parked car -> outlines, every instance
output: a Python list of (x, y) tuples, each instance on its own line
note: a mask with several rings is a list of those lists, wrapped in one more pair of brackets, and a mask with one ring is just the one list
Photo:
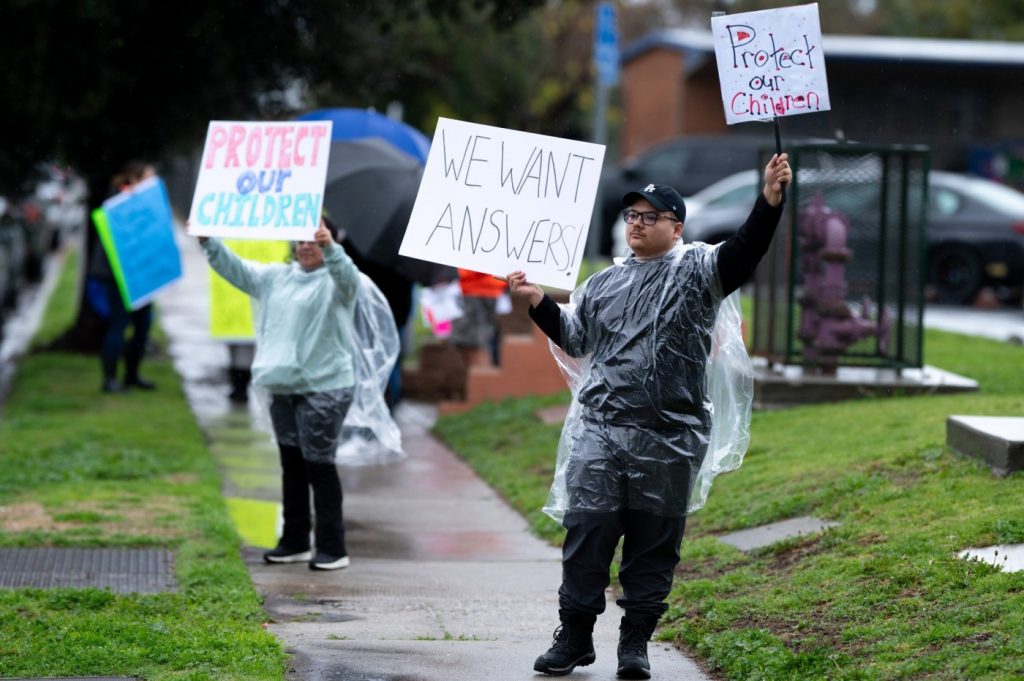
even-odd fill
[[(623, 195), (644, 183), (655, 182), (672, 185), (684, 196), (690, 195), (720, 179), (743, 169), (753, 169), (758, 166), (760, 149), (766, 145), (766, 139), (762, 136), (721, 135), (680, 137), (658, 145), (630, 160), (604, 169), (601, 179), (601, 209), (596, 223), (606, 227), (614, 223), (622, 209), (621, 200)], [(600, 244), (600, 252), (604, 254), (612, 253), (614, 233), (604, 232)]]
[(42, 163), (37, 166), (24, 183), (22, 197), (18, 202), (17, 210), (26, 237), (27, 249), (27, 275), (32, 282), (41, 279), (44, 261), (48, 254), (57, 248), (63, 240), (79, 229), (85, 218), (87, 192), (84, 181), (69, 169), (53, 163)]
[(42, 211), (42, 218), (45, 222), (45, 236), (38, 237), (40, 242), (47, 242), (51, 249), (56, 248), (64, 237), (69, 236), (81, 228), (86, 219), (87, 189), (85, 181), (70, 168), (53, 163), (39, 165), (26, 190), (26, 200), (31, 201)]
[(928, 221), (928, 281), (935, 286), (940, 299), (956, 302), (970, 302), (981, 286), (988, 285), (1009, 290), (1019, 290), (1024, 283), (1024, 193), (993, 181), (965, 175), (935, 171), (930, 174)]
[[(993, 285), (1006, 297), (1018, 294), (1024, 282), (1024, 194), (994, 181), (956, 173), (932, 171), (929, 176), (926, 234), (927, 242), (927, 281), (940, 302), (965, 303), (971, 301), (982, 286)], [(746, 219), (761, 184), (759, 172), (750, 170), (733, 174), (686, 199), (687, 215), (683, 233), (684, 240), (717, 243), (729, 237)], [(847, 215), (869, 215), (878, 210), (878, 184), (860, 181), (831, 194), (831, 207)], [(616, 236), (615, 255), (625, 255), (625, 227), (620, 218), (612, 229)], [(796, 180), (802, 187), (802, 197), (814, 186), (813, 171), (801, 171)]]
[(0, 266), (0, 307), (11, 307), (15, 304), (20, 287), (25, 280), (25, 267), (27, 252), (27, 248), (24, 231), (12, 204), (5, 198), (0, 198)]
[(9, 207), (8, 199), (0, 195), (0, 338), (2, 338), (3, 323), (6, 318), (6, 306), (8, 292), (14, 289), (11, 254), (3, 232), (3, 223)]

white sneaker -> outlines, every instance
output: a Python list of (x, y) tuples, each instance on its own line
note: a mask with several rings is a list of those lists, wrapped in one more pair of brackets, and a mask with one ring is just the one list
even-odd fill
[(309, 561), (312, 556), (312, 552), (308, 550), (297, 552), (279, 546), (276, 548), (265, 552), (263, 555), (264, 560), (268, 563), (283, 564)]
[(323, 553), (318, 552), (315, 558), (308, 563), (311, 570), (333, 570), (345, 568), (350, 565), (350, 560), (348, 556), (344, 556), (338, 557)]

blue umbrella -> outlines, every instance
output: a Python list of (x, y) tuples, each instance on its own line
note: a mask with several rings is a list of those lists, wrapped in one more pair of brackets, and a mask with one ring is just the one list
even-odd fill
[(431, 142), (422, 132), (403, 122), (394, 120), (372, 110), (352, 108), (330, 108), (315, 110), (299, 116), (296, 120), (328, 120), (333, 122), (332, 141), (340, 141), (374, 137), (381, 138), (419, 161), (420, 165), (425, 165)]

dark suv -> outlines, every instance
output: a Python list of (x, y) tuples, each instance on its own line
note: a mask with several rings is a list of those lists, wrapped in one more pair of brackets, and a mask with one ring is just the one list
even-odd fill
[(772, 143), (770, 136), (723, 135), (719, 136), (692, 136), (676, 138), (652, 148), (628, 161), (604, 170), (601, 180), (601, 210), (596, 214), (591, 229), (601, 229), (600, 253), (611, 254), (612, 244), (611, 230), (622, 208), (621, 200), (623, 195), (651, 182), (673, 186), (685, 197), (693, 194), (718, 180), (741, 170), (756, 169), (759, 163), (759, 150)]

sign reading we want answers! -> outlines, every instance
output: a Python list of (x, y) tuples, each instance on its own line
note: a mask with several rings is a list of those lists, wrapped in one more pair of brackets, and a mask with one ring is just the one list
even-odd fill
[(285, 240), (311, 240), (319, 224), (329, 157), (332, 125), (329, 121), (253, 122), (210, 121), (190, 214), (189, 229), (190, 235), (250, 239)]
[(584, 253), (605, 150), (605, 146), (449, 119), (440, 117), (412, 213), (399, 253), (406, 256), (500, 276), (522, 269), (530, 282), (566, 290), (574, 289)]
[(830, 105), (817, 3), (798, 6), (712, 17), (711, 21), (713, 38), (727, 124), (731, 124), (829, 110)]

